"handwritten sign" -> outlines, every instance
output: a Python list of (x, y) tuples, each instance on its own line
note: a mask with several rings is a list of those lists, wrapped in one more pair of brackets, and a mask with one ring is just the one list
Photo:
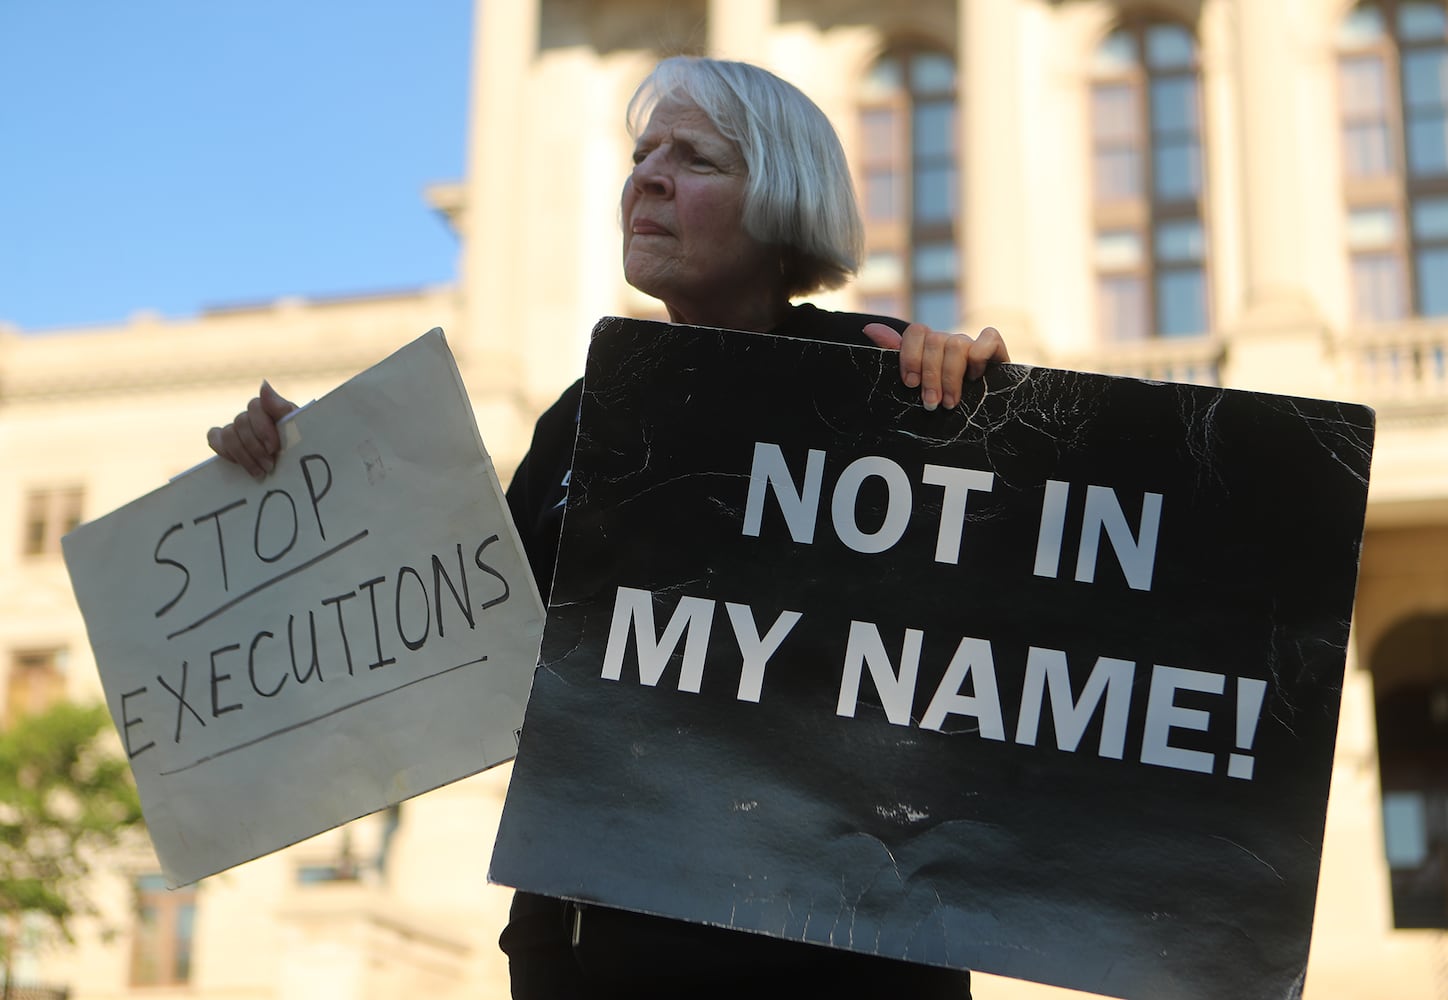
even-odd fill
[(185, 884), (511, 758), (542, 631), (543, 611), (443, 333), (435, 329), (282, 423), (283, 448), (275, 471), (261, 482), (217, 459), (65, 537), (64, 554), (101, 673), (108, 704), (137, 781), (148, 827), (170, 883)]
[(495, 880), (530, 891), (939, 966), (970, 968), (1118, 997), (1205, 1000), (1291, 996), (1306, 966), (1373, 437), (1372, 411), (1348, 404), (1011, 366), (993, 369), (954, 410), (926, 413), (900, 384), (895, 357), (872, 349), (610, 320), (593, 341), (547, 635), (491, 868)]

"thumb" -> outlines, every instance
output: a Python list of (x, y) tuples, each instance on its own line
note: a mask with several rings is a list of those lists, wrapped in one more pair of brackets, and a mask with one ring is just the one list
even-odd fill
[(297, 408), (295, 404), (284, 398), (264, 379), (260, 388), (259, 395), (263, 408), (273, 421), (277, 421)]
[(903, 340), (902, 335), (886, 324), (880, 323), (870, 323), (863, 327), (862, 333), (877, 347), (889, 350), (899, 350)]

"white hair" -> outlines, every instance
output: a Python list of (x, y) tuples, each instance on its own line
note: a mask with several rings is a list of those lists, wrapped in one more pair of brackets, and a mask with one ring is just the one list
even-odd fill
[(765, 70), (747, 63), (677, 55), (662, 61), (639, 86), (627, 105), (629, 135), (638, 138), (655, 106), (669, 98), (686, 99), (700, 108), (718, 131), (738, 145), (748, 170), (743, 219), (744, 230), (760, 242), (781, 246), (788, 293), (793, 296), (841, 286), (857, 271), (862, 250), (863, 230), (845, 155), (834, 129), (821, 109), (795, 86)]

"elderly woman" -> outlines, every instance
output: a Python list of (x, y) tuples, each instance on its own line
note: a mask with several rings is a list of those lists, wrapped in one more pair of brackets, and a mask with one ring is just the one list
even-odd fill
[[(680, 57), (663, 61), (638, 88), (627, 111), (636, 149), (621, 200), (624, 274), (630, 285), (663, 301), (672, 322), (898, 350), (903, 384), (919, 388), (925, 409), (956, 406), (964, 380), (978, 378), (989, 363), (1008, 360), (1005, 345), (992, 327), (975, 339), (885, 317), (823, 311), (792, 298), (841, 285), (857, 270), (863, 231), (843, 151), (826, 117), (800, 90), (759, 68), (735, 62)], [(821, 995), (969, 998), (968, 974), (562, 901), (519, 892), (500, 944), (509, 957), (515, 998), (711, 996), (802, 988)], [(572, 456), (581, 385), (577, 383), (538, 421), (532, 445), (508, 489), (508, 500), (542, 594), (549, 594)], [(211, 429), (207, 439), (216, 452), (260, 477), (270, 470), (280, 444), (275, 422), (294, 407), (264, 384), (261, 394), (228, 427)]]

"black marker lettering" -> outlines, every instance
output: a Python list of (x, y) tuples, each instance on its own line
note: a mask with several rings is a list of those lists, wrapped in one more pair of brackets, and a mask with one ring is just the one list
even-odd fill
[(269, 691), (264, 691), (258, 684), (256, 674), (256, 651), (258, 646), (263, 638), (274, 638), (274, 634), (268, 631), (260, 631), (254, 637), (249, 647), (248, 666), (249, 678), (253, 689), (257, 694), (267, 698), (273, 697), (281, 691), (287, 679), (287, 674), (283, 672), (276, 686)]
[(459, 575), (462, 585), (462, 593), (460, 597), (457, 588), (444, 569), (441, 559), (434, 554), (431, 558), (434, 584), (434, 598), (440, 638), (445, 636), (442, 611), (441, 593), (442, 583), (446, 582), (454, 600), (465, 617), (470, 629), (475, 629), (475, 619), (470, 604), (470, 596), (460, 543), (455, 546), (457, 556)]
[(305, 677), (298, 672), (298, 662), (295, 652), (294, 631), (295, 615), (288, 615), (288, 643), (293, 674), (299, 683), (307, 683), (315, 673), (318, 681), (325, 681), (320, 669), (314, 613), (310, 609), (307, 613), (309, 623), (311, 654), (311, 662)]
[(221, 683), (231, 679), (231, 674), (217, 674), (217, 655), (239, 650), (239, 644), (232, 644), (212, 651), (210, 655), (210, 677), (211, 711), (212, 719), (229, 712), (239, 710), (243, 707), (241, 703), (235, 703), (227, 705), (219, 705), (218, 700), (219, 690)]
[(224, 542), (220, 521), (221, 515), (246, 505), (248, 501), (244, 498), (193, 519), (193, 523), (198, 525), (207, 519), (213, 519), (215, 523), (221, 572), (223, 585), (223, 591), (229, 589)]
[[(314, 515), (322, 539), (325, 540), (326, 536), (319, 510), (319, 502), (329, 491), (333, 482), (330, 466), (326, 459), (320, 454), (309, 454), (301, 457), (300, 464), (306, 483), (309, 497)], [(309, 464), (311, 461), (319, 462), (326, 475), (326, 484), (317, 492)]]
[(161, 548), (173, 532), (183, 529), (183, 524), (178, 522), (167, 529), (158, 540), (153, 555), (154, 562), (161, 565), (171, 565), (180, 570), (184, 576), (180, 589), (172, 599), (155, 612), (155, 616), (159, 618), (176, 605), (189, 587), (190, 577), (189, 570), (181, 562), (167, 558), (163, 558), (160, 554)]
[(483, 561), (483, 553), (488, 546), (499, 540), (498, 534), (493, 534), (483, 541), (478, 547), (475, 553), (475, 562), (479, 569), (499, 580), (503, 585), (503, 591), (502, 595), (485, 602), (480, 606), (481, 610), (486, 610), (507, 600), (510, 595), (510, 588), (507, 580), (502, 573), (489, 564)]
[[(295, 502), (285, 490), (271, 489), (263, 497), (258, 508), (254, 531), (254, 552), (263, 562), (272, 563), (286, 555), (294, 546), (298, 538), (299, 524)], [(281, 549), (272, 556), (263, 555), (261, 549), (261, 539), (262, 523), (268, 503), (276, 494), (286, 498), (290, 506), (291, 522), (291, 537)]]
[(338, 627), (341, 638), (349, 677), (354, 675), (353, 663), (342, 609), (343, 601), (356, 597), (356, 590), (347, 593), (328, 598), (322, 600), (323, 606), (335, 605), (337, 615)]
[[(413, 567), (404, 566), (399, 568), (395, 596), (395, 615), (398, 634), (405, 646), (414, 651), (422, 647), (428, 638), (431, 622), (431, 613), (424, 584), (420, 575)], [(412, 641), (404, 631), (402, 620), (402, 585), (405, 574), (409, 574), (416, 580), (418, 588), (422, 595), (421, 605), (425, 616), (425, 623), (421, 638)]]
[(369, 665), (369, 671), (397, 662), (395, 658), (384, 656), (381, 646), (380, 627), (375, 591), (377, 585), (385, 582), (386, 577), (377, 577), (361, 583), (360, 586), (368, 591), (369, 603), (373, 626), (374, 638), (377, 660)]
[(128, 759), (132, 759), (156, 745), (154, 741), (149, 742), (138, 748), (132, 748), (129, 737), (129, 731), (132, 726), (143, 724), (144, 718), (138, 717), (133, 719), (128, 714), (126, 702), (130, 698), (144, 694), (148, 689), (144, 686), (135, 690), (121, 694), (123, 724), (122, 733), (127, 753)]
[(183, 717), (182, 708), (186, 709), (204, 728), (206, 724), (204, 718), (186, 701), (185, 694), (187, 685), (189, 666), (188, 660), (182, 662), (181, 690), (179, 693), (172, 688), (163, 677), (157, 675), (158, 682), (177, 700), (176, 713), (176, 725), (174, 742), (180, 743)]

